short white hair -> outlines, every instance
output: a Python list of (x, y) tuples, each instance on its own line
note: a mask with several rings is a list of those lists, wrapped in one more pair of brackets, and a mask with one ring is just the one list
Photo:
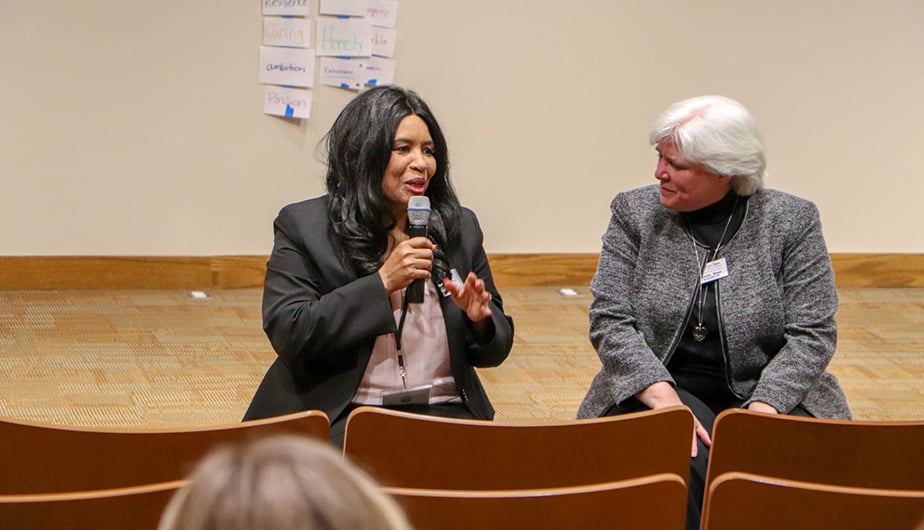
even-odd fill
[(687, 159), (718, 175), (732, 177), (734, 190), (738, 195), (749, 196), (763, 188), (763, 181), (767, 174), (764, 141), (750, 112), (741, 103), (723, 96), (709, 95), (682, 100), (671, 105), (656, 119), (649, 134), (649, 141), (653, 146), (669, 138)]

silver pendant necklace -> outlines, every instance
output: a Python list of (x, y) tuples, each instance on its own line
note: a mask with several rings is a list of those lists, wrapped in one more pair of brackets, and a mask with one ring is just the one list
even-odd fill
[(710, 259), (707, 251), (701, 264), (697, 248), (698, 243), (691, 227), (690, 232), (691, 240), (693, 247), (695, 259), (699, 272), (699, 280), (697, 288), (697, 298), (693, 300), (695, 304), (698, 300), (697, 324), (693, 327), (692, 336), (696, 342), (702, 342), (708, 337), (708, 328), (704, 325), (703, 314), (705, 300), (709, 290), (709, 284), (703, 285), (703, 281), (704, 271), (707, 263), (716, 259), (736, 209), (738, 201), (737, 196), (735, 202), (727, 220), (723, 230)]

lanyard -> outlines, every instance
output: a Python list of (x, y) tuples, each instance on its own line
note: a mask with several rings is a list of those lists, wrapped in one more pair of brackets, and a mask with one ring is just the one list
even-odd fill
[(401, 339), (404, 325), (409, 305), (407, 297), (403, 295), (402, 310), (395, 337), (396, 352), (399, 370), (404, 388), (407, 389), (407, 373), (404, 361), (404, 357), (402, 352)]

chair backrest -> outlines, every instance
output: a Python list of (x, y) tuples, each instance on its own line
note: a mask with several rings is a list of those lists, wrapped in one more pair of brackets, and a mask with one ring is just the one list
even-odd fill
[(415, 489), (409, 488), (384, 488), (404, 509), (413, 527), (418, 530), (437, 530), (478, 528), (483, 530), (502, 529), (620, 529), (675, 530), (683, 527), (686, 510), (687, 491), (684, 479), (675, 474), (665, 473), (640, 478), (591, 485), (544, 489), (488, 491)]
[(282, 433), (329, 438), (330, 426), (326, 415), (320, 411), (305, 411), (288, 415), (222, 426), (179, 430), (125, 430), (79, 429), (0, 420), (0, 493), (44, 493), (114, 488), (184, 479), (201, 457), (214, 447), (226, 443), (237, 443), (257, 437)]
[(169, 482), (122, 488), (89, 491), (34, 494), (0, 495), (0, 528), (22, 530), (127, 530), (156, 530), (163, 511), (177, 489), (184, 485), (186, 481)]
[(841, 530), (868, 530), (872, 529), (913, 530), (924, 528), (924, 491), (864, 488), (820, 484), (769, 477), (748, 473), (733, 472), (720, 475), (710, 485), (706, 495), (709, 500), (703, 515), (702, 530), (771, 530), (786, 529), (790, 530), (831, 528)]
[(610, 417), (551, 424), (512, 425), (493, 422), (444, 418), (411, 414), (374, 407), (360, 407), (350, 414), (345, 428), (344, 455), (366, 470), (384, 486), (470, 490), (529, 489), (584, 485), (633, 478), (665, 472), (688, 477), (694, 417), (687, 408), (676, 407)]
[(883, 422), (830, 420), (749, 412), (742, 409), (732, 409), (721, 412), (715, 421), (706, 483), (726, 472), (737, 471), (801, 481), (858, 487), (924, 490), (924, 422)]

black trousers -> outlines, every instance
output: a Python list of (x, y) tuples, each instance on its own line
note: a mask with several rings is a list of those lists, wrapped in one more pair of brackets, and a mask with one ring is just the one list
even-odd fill
[[(461, 403), (429, 404), (386, 407), (390, 409), (425, 415), (454, 418), (469, 419), (477, 419), (467, 407), (467, 406)], [(331, 424), (331, 444), (342, 450), (343, 447), (346, 423), (349, 413), (360, 406), (354, 404), (347, 407)]]
[[(688, 480), (688, 501), (686, 523), (686, 530), (696, 530), (700, 529), (701, 514), (704, 496), (709, 453), (710, 449), (697, 437), (697, 456), (691, 459), (690, 473)], [(688, 407), (711, 436), (717, 415), (724, 410), (711, 407), (702, 400), (685, 389), (677, 387), (675, 389), (682, 402)], [(621, 413), (648, 410), (646, 406), (636, 399), (632, 398), (618, 407), (613, 405), (604, 416), (616, 415)], [(799, 405), (789, 415), (811, 417), (812, 415)], [(740, 401), (735, 406), (740, 407), (744, 402)]]

